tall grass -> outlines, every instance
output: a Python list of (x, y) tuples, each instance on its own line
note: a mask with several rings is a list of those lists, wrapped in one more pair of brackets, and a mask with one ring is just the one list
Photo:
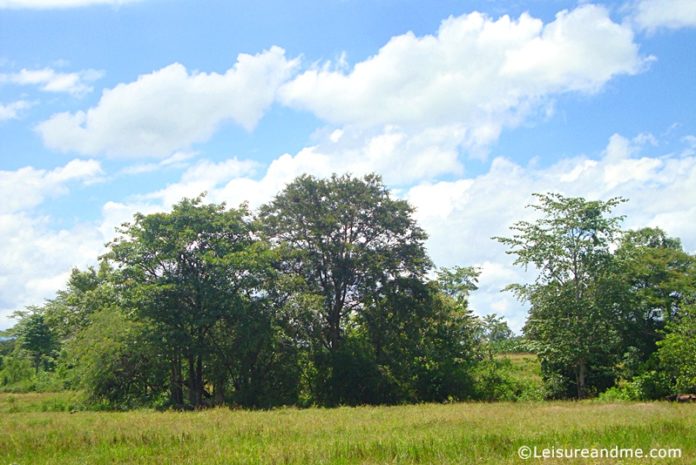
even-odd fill
[[(428, 404), (411, 406), (259, 411), (239, 411), (219, 409), (196, 412), (44, 412), (30, 411), (10, 413), (3, 407), (0, 416), (0, 464), (194, 464), (433, 464), (460, 465), (465, 464), (504, 465), (525, 463), (516, 455), (519, 446), (562, 447), (682, 448), (682, 458), (669, 460), (624, 460), (622, 464), (696, 464), (696, 405), (660, 403), (554, 403), (495, 403)], [(617, 460), (575, 460), (559, 459), (527, 462), (550, 464), (619, 465)], [(7, 394), (0, 396), (0, 405), (5, 406)]]

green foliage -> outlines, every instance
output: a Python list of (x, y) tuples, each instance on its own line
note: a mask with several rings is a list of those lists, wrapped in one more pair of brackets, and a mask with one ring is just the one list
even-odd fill
[(412, 219), (412, 208), (404, 201), (392, 199), (378, 176), (368, 175), (361, 179), (345, 176), (335, 176), (325, 180), (304, 175), (291, 183), (270, 203), (261, 208), (260, 221), (266, 236), (281, 252), (280, 273), (300, 278), (292, 295), (312, 300), (311, 311), (303, 314), (302, 347), (312, 365), (310, 370), (305, 370), (306, 383), (316, 402), (323, 405), (374, 403), (390, 403), (467, 397), (471, 391), (470, 369), (473, 357), (473, 328), (466, 301), (467, 293), (474, 289), (477, 272), (469, 267), (440, 271), (438, 284), (427, 284), (423, 278), (430, 265), (424, 247), (425, 233)]
[(680, 313), (667, 325), (667, 333), (664, 339), (657, 343), (659, 348), (657, 353), (661, 366), (673, 381), (674, 391), (682, 393), (696, 393), (696, 305), (689, 305), (682, 308)]
[(157, 399), (163, 390), (162, 382), (166, 375), (166, 366), (160, 358), (153, 343), (149, 338), (144, 324), (129, 320), (119, 311), (107, 308), (92, 315), (92, 323), (81, 331), (68, 345), (66, 360), (75, 367), (71, 375), (75, 377), (73, 384), (83, 390), (91, 403), (114, 407), (131, 407), (150, 404)]
[(46, 371), (52, 363), (55, 352), (57, 346), (57, 342), (51, 328), (47, 325), (43, 316), (40, 313), (32, 312), (23, 317), (16, 329), (18, 348), (30, 356), (36, 373), (42, 368)]
[(622, 218), (609, 216), (611, 210), (624, 200), (617, 197), (606, 202), (564, 197), (559, 194), (534, 194), (539, 204), (531, 206), (541, 214), (535, 222), (520, 221), (510, 228), (515, 232), (512, 237), (495, 238), (509, 247), (508, 253), (516, 255), (515, 263), (525, 267), (532, 265), (539, 271), (534, 284), (509, 286), (519, 297), (531, 303), (530, 315), (525, 328), (525, 334), (535, 345), (554, 396), (568, 396), (584, 397), (612, 382), (605, 374), (615, 362), (613, 358), (620, 341), (612, 315), (612, 305), (606, 305), (605, 299), (612, 294), (612, 282), (609, 278), (613, 265), (611, 249), (619, 233), (619, 224)]
[(642, 366), (657, 349), (657, 343), (663, 336), (665, 325), (678, 317), (685, 302), (693, 301), (696, 296), (696, 260), (684, 252), (678, 239), (671, 238), (658, 228), (645, 228), (635, 231), (629, 231), (624, 234), (620, 246), (615, 254), (616, 270), (612, 277), (620, 289), (615, 298), (615, 304), (619, 310), (618, 314), (620, 333), (624, 342), (626, 363), (622, 375), (629, 378), (640, 373)]
[[(6, 390), (5, 386), (12, 386), (16, 389), (23, 390), (28, 390), (31, 380), (35, 373), (31, 359), (20, 352), (3, 357), (2, 362), (2, 368), (0, 371), (0, 385)], [(24, 386), (17, 386), (22, 382)]]
[(527, 353), (503, 353), (491, 358), (484, 358), (476, 367), (474, 371), (475, 385), (475, 399), (487, 401), (538, 401), (543, 400), (545, 393), (543, 383), (541, 378), (539, 362), (536, 355)]
[(629, 381), (622, 380), (599, 395), (599, 400), (610, 401), (622, 400), (625, 401), (642, 401), (659, 399), (663, 399), (671, 393), (670, 382), (667, 375), (663, 371), (649, 370), (638, 375)]

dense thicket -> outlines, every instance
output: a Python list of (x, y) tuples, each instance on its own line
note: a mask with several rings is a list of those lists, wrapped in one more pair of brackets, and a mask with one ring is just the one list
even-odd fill
[[(696, 391), (695, 332), (696, 260), (682, 250), (680, 242), (656, 228), (625, 232), (611, 210), (623, 200), (590, 201), (553, 194), (537, 195), (538, 220), (514, 224), (512, 237), (499, 238), (523, 266), (533, 266), (539, 275), (533, 283), (510, 286), (531, 305), (523, 337), (515, 337), (503, 319), (493, 314), (481, 319), (472, 313), (467, 298), (477, 287), (478, 271), (471, 267), (434, 270), (425, 250), (426, 233), (413, 220), (413, 209), (403, 200), (393, 199), (378, 176), (334, 176), (326, 180), (301, 175), (254, 215), (243, 205), (237, 208), (205, 203), (203, 197), (183, 200), (166, 213), (140, 215), (121, 227), (96, 269), (73, 270), (65, 289), (43, 305), (17, 312), (18, 323), (0, 342), (0, 389), (81, 389), (92, 402), (110, 408), (145, 406), (192, 408), (222, 404), (265, 408), (280, 405), (344, 405), (476, 399), (487, 400), (602, 395), (627, 398), (654, 398), (680, 391)], [(540, 359), (545, 386), (543, 393), (510, 377), (510, 363), (496, 355), (501, 351), (534, 351)]]

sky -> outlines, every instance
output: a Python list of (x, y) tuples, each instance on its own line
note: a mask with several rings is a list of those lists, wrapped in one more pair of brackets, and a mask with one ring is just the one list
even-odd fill
[(181, 199), (207, 192), (207, 200), (235, 206), (246, 200), (253, 209), (269, 200), (300, 173), (316, 175), (380, 173), (394, 196), (410, 201), (418, 221), (428, 234), (427, 249), (436, 266), (474, 265), (481, 269), (480, 286), (470, 300), (476, 313), (503, 315), (517, 332), (523, 327), (528, 307), (500, 289), (508, 284), (533, 279), (533, 274), (513, 266), (512, 259), (491, 236), (506, 235), (514, 221), (533, 218), (532, 192), (551, 192), (604, 200), (620, 195), (630, 200), (618, 208), (626, 228), (657, 226), (681, 240), (688, 253), (696, 253), (696, 46), (696, 2), (692, 0), (632, 0), (598, 3), (558, 0), (473, 1), (351, 0), (237, 2), (194, 0), (0, 0), (0, 330), (14, 324), (11, 313), (53, 297), (64, 285), (72, 267), (94, 266), (119, 225), (138, 213), (165, 211)]

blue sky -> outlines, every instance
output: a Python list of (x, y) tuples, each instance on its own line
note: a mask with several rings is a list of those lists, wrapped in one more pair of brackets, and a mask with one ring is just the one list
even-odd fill
[(628, 197), (626, 227), (660, 226), (680, 238), (688, 252), (696, 252), (696, 31), (696, 3), (690, 0), (633, 0), (599, 3), (554, 0), (502, 1), (342, 0), (338, 1), (254, 2), (135, 0), (0, 0), (0, 196), (0, 329), (12, 324), (9, 314), (27, 305), (39, 304), (63, 286), (71, 267), (93, 265), (117, 226), (136, 212), (164, 211), (181, 198), (207, 191), (210, 200), (261, 205), (301, 172), (325, 177), (333, 172), (380, 173), (396, 195), (415, 205), (417, 218), (430, 234), (428, 249), (437, 266), (476, 265), (482, 269), (481, 286), (472, 301), (478, 313), (503, 313), (518, 330), (525, 319), (525, 306), (498, 291), (510, 282), (528, 279), (490, 237), (505, 233), (510, 224), (531, 214), (525, 207), (533, 192), (554, 191), (593, 198)]

